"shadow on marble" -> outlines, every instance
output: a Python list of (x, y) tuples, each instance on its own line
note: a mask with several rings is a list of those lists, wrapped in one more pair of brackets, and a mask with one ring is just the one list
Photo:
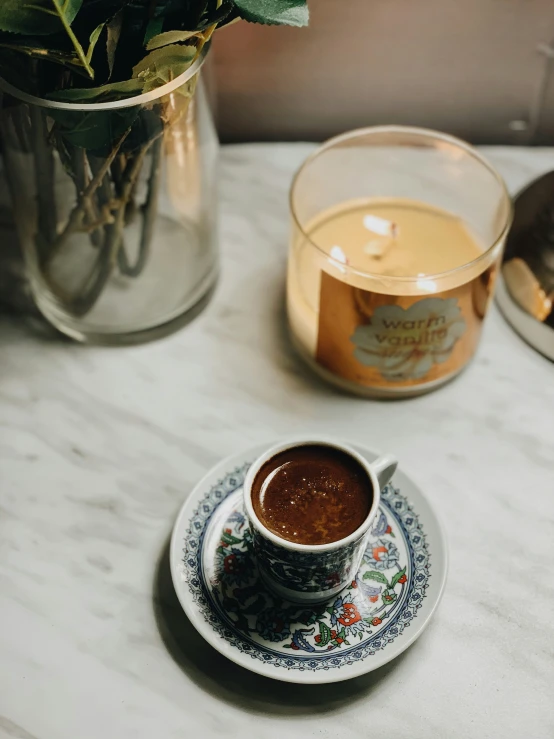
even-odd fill
[(250, 672), (227, 659), (208, 644), (196, 631), (183, 611), (176, 595), (171, 578), (169, 559), (169, 542), (167, 542), (159, 561), (155, 578), (153, 600), (156, 621), (163, 642), (173, 660), (200, 687), (219, 699), (252, 712), (280, 715), (307, 715), (343, 709), (346, 701), (351, 702), (369, 698), (374, 691), (393, 679), (395, 671), (410, 652), (417, 648), (416, 644), (392, 662), (364, 676), (341, 682), (321, 685), (300, 685), (281, 682)]

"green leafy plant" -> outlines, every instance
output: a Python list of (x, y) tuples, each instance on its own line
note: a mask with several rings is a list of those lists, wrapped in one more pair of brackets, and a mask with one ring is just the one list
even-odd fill
[[(179, 78), (202, 56), (215, 30), (240, 19), (255, 23), (303, 26), (309, 21), (306, 0), (0, 0), (0, 77), (5, 83), (0, 117), (0, 138), (4, 148), (18, 149), (32, 156), (35, 172), (37, 223), (36, 244), (41, 269), (57, 299), (75, 316), (85, 315), (96, 303), (114, 269), (126, 277), (138, 277), (147, 262), (153, 236), (161, 174), (164, 132), (185, 115), (196, 84), (196, 75), (173, 90), (171, 98), (161, 96), (149, 102), (129, 106), (129, 99), (153, 91)], [(97, 255), (94, 268), (76, 291), (66, 294), (53, 278), (54, 260), (72, 238), (86, 236)], [(56, 170), (60, 163), (75, 186), (75, 202), (67, 217), (59, 217), (53, 191)], [(125, 228), (140, 216), (142, 222), (136, 260), (132, 263), (125, 244)], [(13, 89), (65, 105), (53, 107), (25, 105)], [(137, 206), (137, 192), (141, 174), (148, 184), (142, 205)], [(9, 164), (13, 157), (4, 156), (9, 177), (14, 183), (19, 179)], [(98, 104), (127, 101), (126, 107), (98, 109)]]
[[(55, 99), (78, 101), (80, 93), (85, 101), (90, 102), (97, 96), (105, 100), (109, 94), (114, 100), (124, 91), (147, 91), (180, 75), (194, 62), (215, 30), (240, 18), (253, 22), (270, 24), (307, 25), (308, 19), (307, 0), (0, 0), (0, 69), (2, 78), (19, 82), (24, 79), (35, 94), (47, 95)], [(26, 68), (22, 75), (22, 63)]]

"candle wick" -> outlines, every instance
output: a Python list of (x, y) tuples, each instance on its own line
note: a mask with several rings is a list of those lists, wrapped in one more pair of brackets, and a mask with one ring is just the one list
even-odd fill
[(364, 246), (363, 251), (369, 256), (376, 259), (382, 259), (387, 253), (393, 245), (397, 243), (397, 239), (396, 236), (397, 232), (395, 229), (394, 235), (386, 237), (379, 237), (372, 239)]
[(384, 218), (370, 214), (366, 214), (363, 218), (364, 227), (374, 236), (365, 246), (363, 250), (369, 256), (378, 260), (382, 259), (391, 246), (396, 243), (399, 233), (399, 229), (397, 224)]

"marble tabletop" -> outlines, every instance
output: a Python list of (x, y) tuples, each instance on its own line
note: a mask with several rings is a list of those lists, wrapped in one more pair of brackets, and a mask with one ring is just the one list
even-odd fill
[[(0, 737), (12, 739), (158, 739), (252, 736), (261, 739), (341, 737), (551, 739), (554, 734), (554, 596), (552, 570), (554, 548), (554, 367), (519, 339), (493, 308), (476, 360), (459, 379), (435, 393), (415, 400), (390, 403), (365, 401), (340, 394), (311, 375), (291, 351), (283, 320), (283, 295), (287, 234), (287, 190), (293, 171), (312, 148), (309, 144), (227, 146), (222, 154), (222, 280), (210, 307), (190, 327), (158, 343), (123, 349), (81, 347), (35, 331), (28, 322), (8, 314), (0, 317)], [(396, 661), (365, 677), (328, 686), (293, 686), (253, 675), (220, 656), (192, 631), (175, 597), (168, 571), (167, 542), (177, 511), (199, 477), (220, 458), (262, 440), (315, 429), (396, 453), (406, 471), (422, 486), (445, 523), (450, 547), (450, 572), (444, 599), (425, 634)], [(536, 175), (554, 167), (554, 150), (486, 149), (514, 192)]]

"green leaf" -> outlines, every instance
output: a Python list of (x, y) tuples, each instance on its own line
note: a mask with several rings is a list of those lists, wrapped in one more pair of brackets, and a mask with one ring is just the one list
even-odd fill
[(375, 571), (368, 571), (364, 573), (363, 578), (365, 580), (370, 580), (385, 584), (388, 588), (389, 584), (387, 579), (382, 573)]
[(170, 31), (159, 34), (150, 39), (146, 45), (146, 50), (152, 50), (160, 48), (167, 45), (179, 43), (187, 40), (197, 35), (198, 31), (181, 31), (178, 30), (174, 31)]
[[(111, 83), (102, 86), (91, 88), (72, 88), (52, 93), (47, 96), (50, 99), (66, 102), (84, 102), (88, 103), (124, 99), (142, 93), (142, 81), (137, 79), (132, 79), (121, 82)], [(227, 542), (226, 537), (221, 537), (228, 543), (237, 543), (241, 540), (230, 537), (233, 541)]]
[(161, 33), (163, 28), (164, 20), (163, 16), (150, 20), (147, 26), (144, 39), (144, 45), (147, 45), (150, 40)]
[(29, 45), (18, 43), (0, 43), (0, 48), (10, 49), (10, 50), (25, 54), (33, 58), (42, 59), (66, 66), (72, 69), (81, 67), (82, 72), (82, 65), (78, 56), (73, 52), (60, 51), (55, 49), (51, 49), (42, 45), (37, 41), (33, 40), (33, 45)]
[(308, 25), (309, 19), (309, 12), (306, 0), (235, 0), (235, 4), (241, 17), (247, 21), (265, 24), (298, 26), (299, 27)]
[[(229, 545), (235, 544), (239, 544), (242, 540), (224, 531), (221, 537), (221, 541), (222, 541)], [(128, 83), (134, 82), (136, 84), (139, 80), (129, 80)], [(114, 84), (119, 84), (118, 82)]]
[(183, 73), (192, 63), (196, 55), (196, 47), (176, 44), (172, 44), (152, 51), (133, 68), (133, 76), (142, 80), (144, 84), (144, 93), (153, 90), (171, 81)]
[(82, 5), (83, 0), (0, 0), (0, 30), (19, 34), (40, 35), (47, 35), (61, 31), (64, 24), (71, 25)]
[(109, 72), (108, 79), (110, 79), (112, 75), (115, 61), (115, 56), (121, 33), (123, 16), (120, 10), (108, 23), (107, 26), (107, 37), (106, 44), (107, 60)]
[(199, 17), (195, 16), (193, 23), (182, 23), (183, 27), (194, 28), (199, 31), (204, 31), (213, 26), (221, 27), (234, 18), (238, 18), (238, 13), (235, 6), (234, 0), (222, 0), (216, 8), (216, 2), (212, 0), (208, 3), (207, 0), (202, 0), (206, 7)]
[(241, 19), (235, 6), (234, 3), (231, 3), (231, 9), (229, 13), (224, 17), (218, 21), (217, 26), (218, 29), (231, 25), (241, 20)]
[(308, 610), (299, 614), (295, 617), (291, 615), (291, 619), (298, 623), (309, 626), (315, 623), (317, 619), (317, 614), (313, 611)]
[(95, 47), (102, 32), (104, 28), (105, 24), (103, 23), (98, 25), (91, 34), (89, 40), (89, 45), (86, 56), (86, 61), (90, 64)]
[(139, 108), (135, 106), (117, 111), (98, 111), (77, 113), (73, 111), (55, 110), (49, 110), (47, 114), (56, 121), (57, 130), (66, 141), (74, 146), (92, 151), (102, 151), (111, 149), (126, 131), (130, 129), (138, 115)]
[(395, 586), (403, 575), (404, 575), (406, 571), (406, 567), (405, 567), (395, 574), (391, 580), (390, 587), (394, 589)]
[(2, 0), (0, 8), (0, 30), (9, 31), (22, 34), (47, 35), (64, 30), (71, 42), (82, 65), (93, 80), (94, 73), (82, 47), (71, 27), (74, 20), (82, 5), (83, 0), (28, 0)]
[(80, 43), (72, 29), (71, 24), (81, 6), (83, 0), (51, 0), (55, 11), (59, 17), (61, 22), (83, 65), (92, 79), (94, 79), (94, 72), (85, 56), (84, 51)]
[(321, 637), (319, 644), (322, 647), (327, 645), (331, 639), (331, 629), (324, 622), (320, 622), (319, 627), (319, 633)]

